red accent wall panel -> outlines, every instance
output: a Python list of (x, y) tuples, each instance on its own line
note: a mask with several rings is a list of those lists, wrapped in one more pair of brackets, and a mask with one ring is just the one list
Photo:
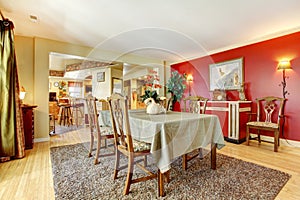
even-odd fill
[[(282, 71), (276, 71), (277, 65), (280, 60), (286, 59), (290, 60), (293, 70), (286, 71), (286, 75), (288, 76), (286, 88), (290, 94), (286, 96), (287, 99), (285, 109), (285, 113), (287, 117), (285, 122), (284, 134), (281, 138), (300, 141), (300, 108), (299, 104), (300, 94), (300, 32), (296, 32), (291, 34), (268, 40), (245, 46), (226, 51), (211, 55), (172, 65), (171, 68), (182, 73), (193, 74), (194, 80), (191, 84), (191, 91), (192, 95), (200, 95), (212, 99), (212, 93), (209, 89), (209, 64), (221, 62), (242, 57), (244, 58), (244, 72), (245, 90), (246, 98), (253, 101), (259, 97), (271, 95), (282, 97), (282, 87), (279, 86), (282, 80)], [(238, 95), (236, 91), (228, 91), (228, 100), (238, 100)], [(255, 110), (255, 102), (251, 105), (254, 112)], [(186, 97), (188, 94), (188, 90), (187, 88), (185, 95)]]

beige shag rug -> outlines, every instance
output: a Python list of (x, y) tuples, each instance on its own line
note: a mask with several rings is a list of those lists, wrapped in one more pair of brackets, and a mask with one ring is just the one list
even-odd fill
[[(130, 194), (126, 196), (122, 195), (126, 177), (126, 169), (119, 172), (119, 177), (116, 181), (112, 180), (114, 161), (114, 156), (100, 158), (100, 164), (94, 166), (94, 158), (88, 158), (88, 143), (78, 144), (51, 148), (51, 158), (55, 192), (55, 196), (57, 200), (64, 199), (83, 199), (87, 200), (92, 199), (157, 199), (230, 199), (274, 199), (279, 192), (289, 179), (290, 175), (283, 172), (254, 164), (220, 154), (217, 154), (217, 170), (210, 170), (210, 157), (208, 154), (203, 160), (195, 159), (189, 163), (189, 167), (187, 171), (183, 171), (181, 167), (182, 161), (180, 157), (173, 162), (170, 175), (171, 179), (170, 183), (165, 183), (166, 197), (158, 197), (157, 180), (151, 180), (131, 185)], [(135, 175), (139, 176), (141, 173), (135, 169)], [(127, 163), (127, 159), (123, 158), (123, 163)], [(109, 152), (103, 148), (102, 153)], [(156, 170), (155, 164), (151, 169)]]

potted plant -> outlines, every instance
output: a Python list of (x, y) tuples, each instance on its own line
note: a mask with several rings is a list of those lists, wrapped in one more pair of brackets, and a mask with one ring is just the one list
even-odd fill
[(171, 74), (171, 76), (166, 85), (167, 89), (168, 89), (167, 91), (171, 93), (172, 97), (172, 110), (180, 111), (180, 106), (179, 104), (179, 108), (176, 108), (175, 107), (177, 103), (177, 107), (178, 107), (179, 102), (182, 98), (184, 93), (184, 91), (186, 88), (186, 87), (185, 83), (186, 79), (185, 75), (181, 75), (178, 71), (173, 71)]

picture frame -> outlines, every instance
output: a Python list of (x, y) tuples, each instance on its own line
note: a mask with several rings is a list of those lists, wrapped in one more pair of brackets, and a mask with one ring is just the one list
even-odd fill
[(123, 83), (122, 79), (114, 77), (112, 77), (112, 93), (117, 93), (122, 94), (123, 90)]
[(239, 58), (223, 62), (212, 64), (209, 65), (209, 86), (210, 91), (219, 90), (239, 90), (244, 82), (244, 68), (243, 57)]
[(105, 72), (98, 72), (97, 75), (97, 82), (104, 82), (105, 80)]

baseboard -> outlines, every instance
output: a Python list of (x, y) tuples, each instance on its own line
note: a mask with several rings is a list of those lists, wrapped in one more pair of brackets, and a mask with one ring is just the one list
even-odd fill
[[(288, 140), (289, 139), (280, 138), (280, 144), (281, 146), (296, 147), (300, 148), (300, 141)], [(272, 143), (274, 142), (274, 137), (269, 136), (265, 136), (261, 135), (261, 140), (269, 142), (273, 142)], [(257, 135), (255, 134), (250, 134), (251, 137), (257, 137)]]
[(43, 142), (50, 141), (50, 137), (46, 138), (36, 138), (34, 139), (34, 143)]

